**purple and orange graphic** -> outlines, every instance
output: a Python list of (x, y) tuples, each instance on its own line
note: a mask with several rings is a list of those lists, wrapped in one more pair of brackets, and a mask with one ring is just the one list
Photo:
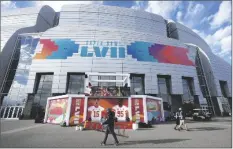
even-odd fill
[(149, 51), (151, 55), (161, 63), (181, 64), (190, 66), (194, 66), (194, 63), (190, 60), (189, 60), (187, 55), (189, 51), (187, 49), (183, 48), (176, 47), (172, 46), (168, 46), (164, 45), (163, 46), (156, 44), (153, 45), (153, 46), (149, 48)]
[(65, 119), (67, 106), (68, 100), (67, 98), (62, 98), (64, 99), (54, 99), (49, 101), (48, 115), (47, 122), (48, 123), (58, 124), (62, 122)]

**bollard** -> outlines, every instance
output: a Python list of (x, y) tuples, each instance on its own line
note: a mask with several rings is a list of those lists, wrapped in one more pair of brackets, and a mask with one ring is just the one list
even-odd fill
[(80, 129), (79, 128), (77, 124), (75, 128), (76, 131)]

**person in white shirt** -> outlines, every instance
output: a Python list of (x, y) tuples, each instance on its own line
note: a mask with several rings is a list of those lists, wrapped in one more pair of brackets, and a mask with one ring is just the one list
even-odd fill
[(187, 132), (188, 129), (187, 126), (184, 121), (183, 113), (181, 108), (179, 108), (179, 116), (178, 114), (180, 121), (180, 123), (178, 127), (179, 132), (181, 130), (181, 126), (184, 126)]
[(90, 110), (91, 114), (91, 120), (96, 122), (100, 122), (102, 117), (102, 111), (104, 111), (104, 108), (100, 106), (99, 107), (98, 100), (97, 98), (96, 101), (95, 106), (90, 106), (88, 109), (89, 112)]
[(127, 107), (123, 105), (123, 101), (124, 100), (120, 99), (118, 105), (117, 105), (112, 108), (115, 112), (116, 113), (115, 117), (116, 117), (118, 121), (126, 121), (126, 119), (128, 115), (128, 107)]

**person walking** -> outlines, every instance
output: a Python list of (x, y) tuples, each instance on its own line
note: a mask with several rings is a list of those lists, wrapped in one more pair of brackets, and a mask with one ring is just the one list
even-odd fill
[(177, 126), (181, 125), (180, 124), (179, 112), (178, 110), (175, 114), (176, 122), (176, 127), (175, 125), (174, 129), (177, 130)]
[(179, 119), (180, 119), (178, 128), (179, 132), (181, 130), (181, 126), (184, 126), (186, 131), (188, 130), (187, 126), (184, 120), (183, 112), (181, 108), (179, 108)]
[(119, 145), (119, 142), (114, 131), (114, 122), (115, 114), (109, 107), (107, 110), (107, 118), (104, 122), (100, 123), (103, 125), (107, 125), (105, 134), (105, 138), (104, 139), (102, 143), (101, 141), (101, 145), (106, 145), (107, 137), (108, 139), (108, 134), (110, 133), (112, 134), (115, 141), (115, 144), (116, 146)]

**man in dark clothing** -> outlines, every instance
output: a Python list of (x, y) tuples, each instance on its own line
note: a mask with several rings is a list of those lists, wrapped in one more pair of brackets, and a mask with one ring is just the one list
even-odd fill
[(112, 134), (115, 141), (115, 145), (118, 145), (119, 143), (119, 142), (114, 131), (114, 124), (115, 118), (115, 114), (112, 110), (111, 112), (111, 109), (107, 109), (107, 120), (101, 124), (104, 125), (106, 124), (107, 125), (107, 129), (106, 129), (104, 141), (100, 144), (103, 145), (105, 145), (108, 137), (109, 132), (110, 133)]
[(179, 112), (178, 110), (175, 114), (176, 122), (176, 127), (175, 125), (174, 129), (177, 130), (177, 125), (178, 127), (180, 123)]

